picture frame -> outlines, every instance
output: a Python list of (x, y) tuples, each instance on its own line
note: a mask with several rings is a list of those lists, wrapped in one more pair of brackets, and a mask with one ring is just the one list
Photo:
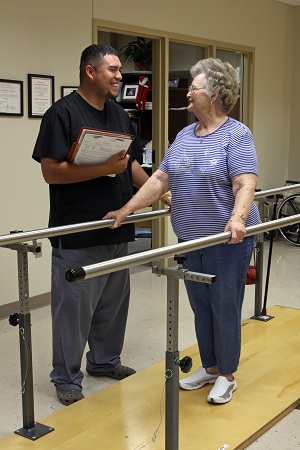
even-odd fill
[(168, 85), (170, 87), (177, 88), (179, 83), (179, 78), (173, 78), (175, 79), (170, 79)]
[(54, 76), (48, 75), (28, 74), (28, 118), (42, 118), (44, 114), (50, 107), (54, 102)]
[(0, 116), (23, 116), (23, 81), (7, 79), (0, 79)]
[(61, 97), (63, 97), (69, 94), (78, 89), (78, 86), (61, 86)]
[(116, 98), (116, 102), (120, 102), (122, 100), (123, 86), (124, 83), (123, 82), (119, 82), (118, 85), (118, 93)]
[(137, 95), (139, 84), (124, 84), (122, 101), (130, 101), (135, 102)]

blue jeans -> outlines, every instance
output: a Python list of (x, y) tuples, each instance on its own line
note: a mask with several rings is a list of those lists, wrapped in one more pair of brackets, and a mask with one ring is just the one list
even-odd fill
[(183, 266), (190, 271), (216, 275), (216, 282), (212, 285), (190, 281), (184, 281), (191, 306), (195, 316), (195, 327), (198, 344), (203, 367), (206, 368), (218, 365), (219, 372), (224, 375), (234, 373), (237, 369), (239, 363), (241, 346), (241, 314), (244, 295), (246, 275), (254, 245), (255, 236), (244, 239), (242, 243), (230, 245), (226, 244), (221, 244), (189, 252)]

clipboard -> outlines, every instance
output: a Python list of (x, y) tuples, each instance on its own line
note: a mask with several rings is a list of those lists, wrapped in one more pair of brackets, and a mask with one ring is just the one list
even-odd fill
[(93, 128), (82, 127), (78, 135), (77, 139), (73, 144), (68, 154), (68, 160), (74, 164), (83, 165), (91, 165), (104, 163), (112, 156), (123, 150), (128, 151), (134, 140), (134, 135)]

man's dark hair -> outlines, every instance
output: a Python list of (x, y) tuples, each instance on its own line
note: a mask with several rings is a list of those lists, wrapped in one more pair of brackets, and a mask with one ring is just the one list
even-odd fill
[(82, 81), (83, 76), (85, 72), (86, 65), (90, 65), (96, 69), (101, 64), (102, 60), (105, 55), (114, 55), (118, 56), (118, 52), (112, 47), (108, 45), (92, 44), (83, 51), (81, 55), (80, 64), (79, 71), (80, 69), (80, 81)]

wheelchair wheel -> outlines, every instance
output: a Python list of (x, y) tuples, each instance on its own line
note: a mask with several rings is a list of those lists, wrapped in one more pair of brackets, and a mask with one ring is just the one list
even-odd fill
[[(271, 230), (269, 231), (267, 231), (263, 233), (263, 238), (264, 240), (269, 242), (271, 239)], [(278, 231), (279, 230), (275, 229), (273, 231), (273, 240), (275, 240), (278, 236)]]
[[(278, 219), (288, 217), (296, 214), (300, 214), (300, 194), (295, 194), (286, 198), (280, 205), (278, 209), (277, 217)], [(300, 246), (300, 223), (296, 223), (298, 224), (289, 225), (278, 229), (284, 238), (294, 245)]]

